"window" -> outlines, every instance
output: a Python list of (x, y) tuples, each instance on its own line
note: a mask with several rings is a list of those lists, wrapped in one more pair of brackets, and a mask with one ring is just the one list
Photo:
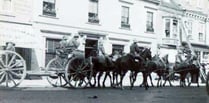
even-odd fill
[(1, 10), (6, 11), (11, 11), (12, 9), (12, 0), (1, 0)]
[(153, 13), (151, 12), (147, 12), (147, 16), (146, 27), (146, 31), (150, 32), (154, 32), (153, 23)]
[(58, 39), (47, 39), (46, 42), (46, 52), (49, 53), (55, 53), (55, 50), (58, 45), (59, 45), (59, 41), (61, 40)]
[(177, 37), (178, 29), (178, 21), (174, 19), (173, 22), (173, 38), (176, 38)]
[(129, 19), (129, 7), (122, 6), (122, 10), (121, 21), (121, 27), (130, 28)]
[(208, 59), (209, 57), (209, 52), (203, 52), (203, 56), (202, 54), (203, 58), (204, 59)]
[(200, 42), (203, 42), (204, 40), (204, 24), (202, 23), (199, 24), (199, 29), (198, 38)]
[(165, 33), (166, 37), (170, 37), (170, 19), (166, 19), (165, 22)]
[(112, 47), (112, 53), (118, 52), (118, 53), (122, 55), (124, 50), (124, 45), (119, 45), (113, 44)]
[(46, 56), (45, 60), (46, 66), (47, 64), (51, 59), (55, 57), (56, 47), (58, 47), (59, 43), (60, 40), (58, 39), (46, 39)]
[(98, 0), (90, 0), (89, 5), (89, 9), (88, 18), (88, 22), (93, 23), (99, 23), (98, 14)]
[(199, 34), (198, 38), (200, 42), (204, 41), (203, 37), (203, 33), (199, 33)]
[(55, 0), (43, 0), (43, 15), (52, 16), (56, 16), (55, 4)]

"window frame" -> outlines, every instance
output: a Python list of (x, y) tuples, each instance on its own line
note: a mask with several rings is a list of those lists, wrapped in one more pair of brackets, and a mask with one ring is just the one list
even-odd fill
[[(121, 27), (126, 28), (130, 28), (130, 7), (126, 6), (121, 6)], [(126, 18), (125, 14), (126, 15), (128, 16)], [(122, 21), (125, 20), (126, 20), (126, 22)], [(126, 11), (128, 12), (123, 12)], [(124, 13), (125, 15), (123, 15)], [(126, 9), (126, 10), (125, 11), (125, 9)]]
[[(42, 5), (42, 15), (47, 16), (56, 17), (57, 16), (56, 5), (56, 0), (52, 0), (54, 1), (54, 3), (46, 1), (48, 0), (43, 0)], [(45, 8), (45, 4), (46, 5), (48, 5), (48, 9), (50, 10), (46, 10)], [(52, 5), (51, 9), (49, 9), (51, 4), (51, 7)], [(49, 4), (47, 4), (47, 3), (48, 3)]]
[[(165, 28), (164, 29), (165, 33), (164, 31), (165, 34), (165, 37), (170, 38), (171, 36), (171, 19), (170, 18), (166, 18), (165, 21), (165, 25), (164, 23)], [(169, 28), (167, 25), (167, 21), (169, 21)], [(168, 30), (168, 35), (166, 34), (167, 32), (167, 28)]]
[[(147, 10), (147, 14), (146, 25), (146, 31), (149, 32), (154, 32), (154, 12), (148, 11)], [(149, 18), (150, 17), (152, 18)], [(149, 27), (149, 25), (150, 25), (150, 26)]]
[(3, 9), (3, 5), (5, 5), (4, 2), (6, 0), (0, 0), (0, 4), (1, 8), (0, 6), (0, 12), (8, 13), (12, 13), (13, 11), (13, 0), (9, 0), (11, 1), (10, 4), (11, 2), (10, 6), (10, 9), (8, 10), (9, 9), (5, 9), (7, 10)]
[(89, 7), (88, 15), (88, 22), (91, 23), (99, 23), (99, 0), (89, 0), (89, 5), (90, 7), (91, 3), (90, 5), (91, 2), (92, 4), (95, 3), (96, 3), (96, 7), (95, 10), (96, 8), (96, 13), (92, 12)]

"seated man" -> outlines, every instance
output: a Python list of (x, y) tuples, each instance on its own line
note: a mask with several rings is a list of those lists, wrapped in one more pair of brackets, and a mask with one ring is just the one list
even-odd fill
[(141, 51), (138, 45), (137, 46), (137, 42), (134, 38), (133, 42), (130, 47), (130, 55), (134, 57), (133, 58), (138, 60), (142, 60), (144, 59), (140, 56), (139, 52)]
[(59, 42), (59, 46), (57, 47), (56, 54), (60, 56), (63, 55), (63, 56), (69, 54), (67, 53), (71, 51), (68, 49), (68, 37), (67, 36), (63, 36), (61, 41)]
[(176, 58), (175, 63), (175, 64), (177, 68), (181, 68), (182, 67), (186, 65), (183, 63), (183, 58), (181, 57), (185, 56), (183, 54), (183, 50), (181, 46), (180, 49), (179, 49), (177, 54), (175, 58)]

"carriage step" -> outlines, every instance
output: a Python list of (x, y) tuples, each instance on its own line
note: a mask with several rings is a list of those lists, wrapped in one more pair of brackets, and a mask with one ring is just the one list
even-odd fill
[(50, 76), (51, 74), (49, 72), (43, 71), (27, 71), (27, 75), (30, 76)]

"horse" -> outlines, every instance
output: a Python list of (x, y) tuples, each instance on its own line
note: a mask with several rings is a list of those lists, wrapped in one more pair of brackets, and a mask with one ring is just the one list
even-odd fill
[[(135, 57), (132, 56), (134, 55), (128, 54), (127, 54), (117, 59), (115, 63), (116, 67), (116, 68), (114, 72), (115, 75), (114, 75), (117, 79), (117, 75), (118, 75), (120, 76), (120, 82), (116, 84), (119, 84), (122, 90), (123, 88), (124, 90), (122, 82), (126, 74), (130, 69), (131, 73), (129, 77), (131, 86), (130, 85), (130, 89), (132, 89), (136, 80), (136, 79), (138, 72), (142, 72), (144, 73), (142, 74), (147, 74), (145, 73), (144, 64), (147, 59), (151, 59), (151, 53), (150, 49), (146, 48), (144, 48), (140, 54), (141, 58), (136, 59), (139, 61), (135, 61)], [(145, 89), (149, 89), (146, 87), (145, 85)], [(143, 77), (147, 77), (144, 75), (143, 75)]]
[[(170, 83), (169, 77), (166, 77), (169, 73), (169, 65), (168, 58), (168, 54), (166, 55), (161, 59), (160, 59), (159, 55), (154, 55), (156, 56), (152, 57), (152, 60), (148, 61), (147, 62), (145, 68), (146, 66), (147, 71), (149, 71), (149, 73), (154, 72), (158, 75), (159, 79), (158, 77), (157, 87), (162, 86), (162, 81), (159, 86), (159, 84), (160, 80), (165, 77), (165, 82), (164, 81), (163, 86), (165, 86), (166, 81), (169, 81), (170, 86), (172, 86), (171, 81)], [(152, 80), (151, 78), (151, 82), (152, 84)]]
[[(173, 68), (174, 72), (172, 73), (176, 73), (180, 74), (180, 87), (184, 87), (186, 86), (185, 79), (186, 79), (188, 75), (192, 76), (192, 82), (195, 81), (196, 81), (198, 88), (199, 86), (198, 80), (200, 71), (199, 69), (201, 69), (195, 64), (188, 64), (184, 62), (180, 64), (175, 64), (175, 66)], [(190, 83), (189, 81), (188, 86), (190, 86), (191, 82)]]
[[(93, 68), (93, 79), (95, 80), (92, 80), (93, 82), (94, 83), (90, 82), (90, 84), (93, 88), (96, 84), (97, 82), (97, 86), (100, 87), (101, 87), (100, 82), (101, 77), (105, 71), (105, 77), (103, 81), (103, 87), (105, 87), (105, 81), (107, 77), (108, 76), (109, 76), (111, 85), (112, 87), (112, 83), (111, 79), (112, 81), (112, 75), (111, 77), (110, 73), (113, 69), (114, 67), (113, 63), (109, 57), (108, 56), (104, 56), (98, 55), (97, 56), (93, 56), (92, 58)], [(98, 77), (97, 75), (98, 73)]]

